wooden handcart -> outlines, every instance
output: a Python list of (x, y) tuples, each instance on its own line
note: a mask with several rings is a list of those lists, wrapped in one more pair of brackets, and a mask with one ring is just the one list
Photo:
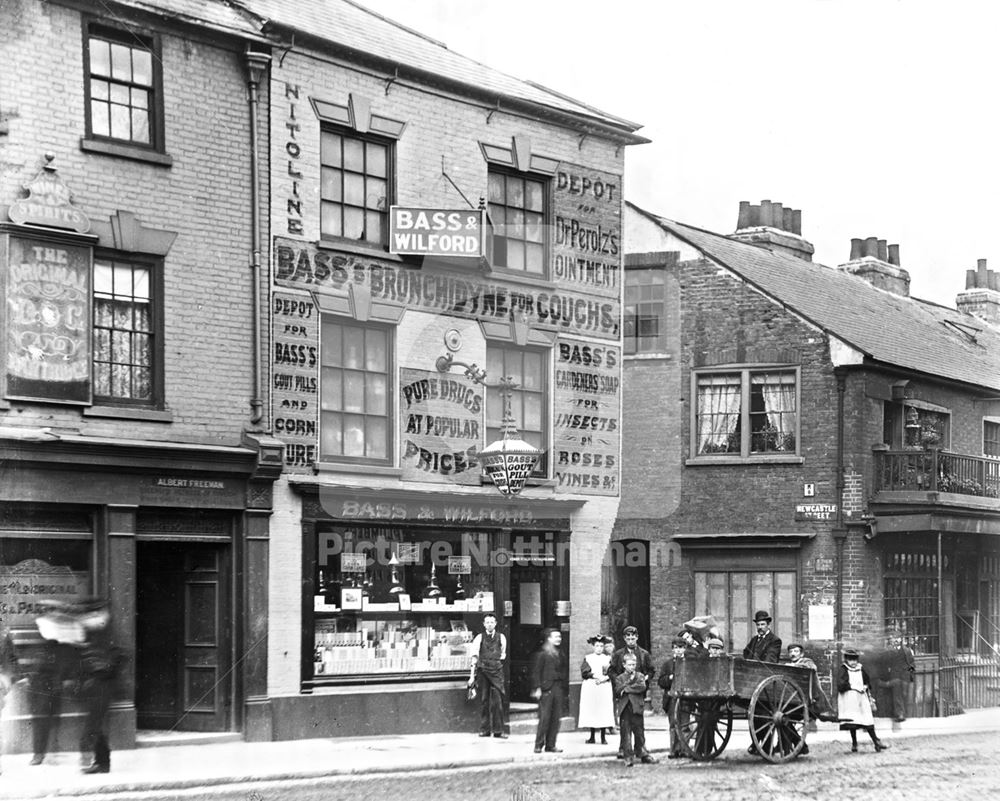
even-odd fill
[(674, 700), (671, 722), (681, 747), (688, 757), (702, 761), (713, 760), (722, 753), (730, 738), (735, 713), (738, 718), (745, 712), (751, 739), (757, 753), (769, 762), (782, 763), (797, 757), (805, 747), (805, 732), (810, 719), (810, 707), (820, 693), (816, 673), (809, 668), (750, 660), (735, 656), (722, 656), (717, 658), (691, 657), (677, 660), (674, 667), (674, 676), (669, 694)]

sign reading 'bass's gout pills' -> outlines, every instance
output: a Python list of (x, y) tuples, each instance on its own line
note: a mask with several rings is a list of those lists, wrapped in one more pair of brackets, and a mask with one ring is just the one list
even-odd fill
[(484, 231), (485, 227), (485, 211), (481, 209), (465, 210), (431, 209), (390, 206), (390, 253), (401, 255), (469, 256), (476, 257), (485, 255)]

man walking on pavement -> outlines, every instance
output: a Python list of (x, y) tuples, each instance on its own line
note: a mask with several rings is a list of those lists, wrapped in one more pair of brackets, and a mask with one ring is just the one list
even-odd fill
[[(638, 629), (634, 626), (628, 624), (623, 631), (625, 646), (615, 651), (608, 668), (608, 676), (613, 681), (624, 672), (624, 656), (633, 655), (636, 659), (636, 671), (645, 677), (645, 683), (647, 692), (656, 670), (649, 652), (638, 645)], [(625, 732), (620, 731), (620, 744), (617, 756), (624, 760), (627, 748)], [(642, 750), (635, 756), (644, 762), (655, 761), (643, 745)]]
[(885, 664), (885, 677), (881, 684), (890, 690), (891, 698), (891, 714), (896, 722), (902, 722), (906, 720), (907, 714), (907, 697), (910, 683), (915, 682), (915, 665), (913, 653), (910, 648), (905, 645), (902, 637), (897, 633), (892, 633), (889, 640), (890, 647)]
[(532, 674), (533, 698), (538, 699), (539, 707), (534, 753), (543, 752), (558, 753), (563, 750), (556, 747), (556, 743), (565, 696), (565, 681), (561, 654), (559, 650), (561, 643), (561, 632), (557, 629), (546, 629), (544, 642), (540, 651), (536, 654)]
[(473, 639), (470, 650), (472, 657), (469, 686), (475, 685), (481, 701), (481, 717), (479, 737), (486, 737), (507, 738), (504, 711), (505, 705), (504, 666), (507, 656), (507, 643), (505, 635), (497, 631), (497, 617), (493, 612), (487, 612), (483, 618), (484, 631)]

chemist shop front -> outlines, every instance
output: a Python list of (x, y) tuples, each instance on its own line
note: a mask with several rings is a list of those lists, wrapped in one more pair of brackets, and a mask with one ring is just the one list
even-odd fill
[[(471, 639), (482, 630), (483, 615), (489, 611), (497, 615), (499, 629), (508, 637), (508, 684), (512, 701), (529, 701), (531, 656), (539, 646), (546, 626), (562, 628), (565, 648), (569, 649), (569, 562), (570, 516), (577, 503), (551, 500), (487, 500), (479, 496), (438, 493), (352, 491), (299, 485), (302, 498), (303, 568), (301, 698), (274, 699), (276, 739), (341, 734), (366, 735), (423, 731), (476, 730), (479, 706), (467, 703), (464, 686), (469, 675)], [(283, 704), (308, 705), (309, 714), (280, 709)], [(310, 728), (295, 732), (306, 720)]]

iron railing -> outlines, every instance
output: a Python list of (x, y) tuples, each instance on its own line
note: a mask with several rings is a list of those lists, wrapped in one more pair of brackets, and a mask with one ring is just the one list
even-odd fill
[(959, 713), (969, 709), (985, 708), (1000, 706), (1000, 658), (994, 657), (990, 658), (982, 657), (941, 657), (938, 679), (938, 714), (942, 716)]
[(934, 450), (875, 451), (874, 492), (888, 491), (947, 492), (963, 495), (993, 498), (1000, 498), (1000, 459), (962, 454), (933, 449)]

